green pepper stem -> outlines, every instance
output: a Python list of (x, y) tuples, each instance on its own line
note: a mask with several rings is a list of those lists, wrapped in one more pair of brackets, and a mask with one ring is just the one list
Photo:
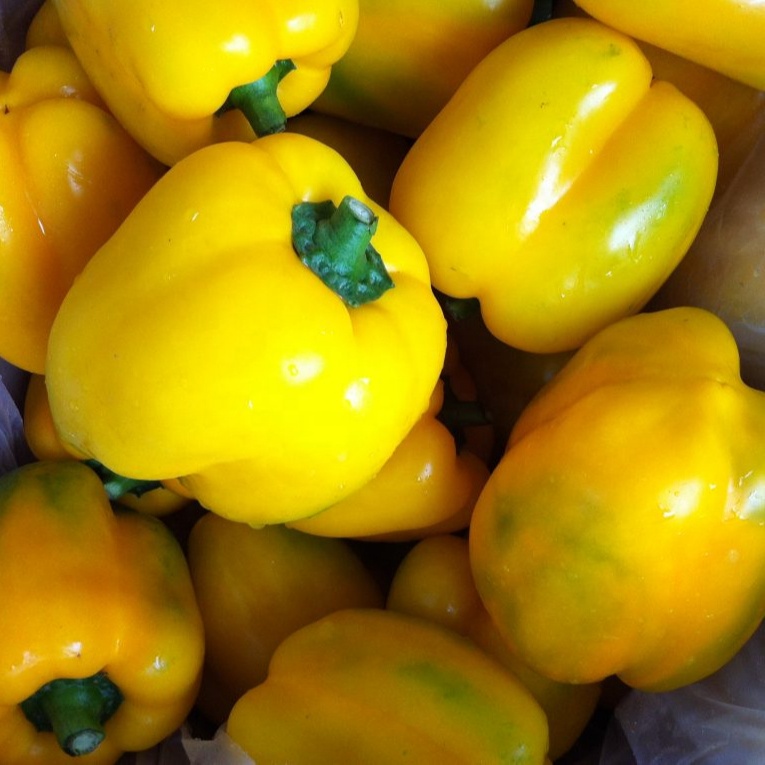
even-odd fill
[(115, 501), (129, 493), (139, 497), (147, 492), (162, 487), (161, 482), (156, 480), (135, 479), (123, 476), (114, 472), (96, 460), (88, 460), (84, 463), (95, 471), (99, 477), (110, 500)]
[(465, 430), (471, 427), (480, 427), (492, 424), (492, 418), (490, 413), (478, 400), (467, 400), (459, 399), (454, 392), (448, 377), (444, 377), (444, 397), (442, 406), (436, 418), (448, 429), (454, 438), (459, 452), (467, 440)]
[(53, 731), (62, 750), (70, 756), (80, 756), (94, 752), (105, 738), (103, 725), (114, 713), (124, 698), (118, 689), (102, 672), (90, 677), (81, 679), (63, 678), (49, 682), (20, 705), (24, 714), (39, 731)]
[(292, 235), (293, 247), (303, 263), (321, 278), (323, 282), (349, 305), (355, 307), (377, 299), (386, 291), (394, 286), (380, 255), (370, 243), (376, 230), (378, 219), (368, 206), (354, 197), (345, 196), (338, 207), (331, 201), (298, 203), (294, 206), (292, 212)]
[(227, 99), (217, 113), (219, 115), (233, 109), (237, 109), (241, 111), (258, 137), (285, 131), (287, 118), (277, 96), (278, 85), (285, 76), (297, 67), (290, 59), (277, 60), (271, 69), (258, 80), (233, 88)]

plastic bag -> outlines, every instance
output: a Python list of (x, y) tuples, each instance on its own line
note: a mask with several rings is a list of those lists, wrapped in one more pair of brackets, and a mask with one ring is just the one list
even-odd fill
[(618, 704), (601, 753), (600, 765), (744, 765), (765, 762), (765, 625), (761, 627), (727, 666), (707, 678), (691, 685), (666, 693), (651, 693), (632, 691)]
[(185, 732), (182, 738), (182, 744), (191, 765), (255, 765), (254, 761), (231, 739), (225, 731), (224, 726), (220, 726), (213, 738), (209, 740), (193, 738)]

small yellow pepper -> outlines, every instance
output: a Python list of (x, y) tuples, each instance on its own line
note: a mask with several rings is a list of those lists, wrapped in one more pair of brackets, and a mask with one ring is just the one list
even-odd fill
[(192, 528), (188, 542), (188, 561), (201, 614), (205, 625), (206, 651), (202, 687), (196, 704), (216, 725), (224, 722), (238, 698), (251, 688), (264, 681), (271, 656), (279, 643), (297, 629), (336, 610), (352, 607), (382, 607), (384, 600), (380, 586), (347, 544), (340, 539), (325, 539), (275, 525), (257, 529), (209, 513), (202, 516)]
[(92, 254), (103, 244), (165, 169), (145, 153), (107, 112), (71, 50), (57, 46), (39, 46), (20, 55), (10, 73), (0, 72), (0, 166), (4, 169), (0, 186), (0, 242), (3, 254), (0, 264), (0, 356), (16, 366), (35, 373), (43, 373), (49, 332), (53, 319), (68, 288)]
[(244, 694), (236, 703), (226, 724), (227, 733), (259, 765), (273, 765), (286, 762), (310, 762), (314, 765), (361, 762), (367, 765), (389, 765), (393, 763), (511, 763), (515, 765), (543, 765), (547, 760), (547, 723), (544, 714), (526, 688), (474, 644), (433, 622), (383, 609), (346, 609), (327, 616), (292, 633), (274, 652), (266, 681)]
[(355, 35), (358, 18), (358, 0), (293, 0), (288, 4), (267, 0), (244, 4), (235, 0), (157, 4), (151, 0), (52, 0), (68, 39), (88, 75), (114, 115), (146, 150), (167, 165), (210, 143), (233, 139), (248, 140), (285, 129), (286, 118), (307, 109), (326, 85), (332, 65), (343, 56)]
[(476, 586), (503, 639), (520, 658), (541, 674), (566, 682), (594, 682), (616, 674), (628, 685), (651, 691), (669, 690), (698, 680), (722, 667), (752, 634), (765, 616), (765, 393), (746, 386), (740, 378), (738, 351), (733, 337), (721, 319), (703, 309), (682, 307), (628, 317), (601, 331), (582, 348), (525, 409), (512, 432), (507, 451), (492, 474), (474, 510), (470, 530), (470, 555)]
[(203, 627), (182, 547), (158, 519), (128, 510), (113, 512), (99, 477), (88, 467), (75, 461), (31, 463), (0, 478), (0, 583), (5, 599), (3, 629), (0, 638), (0, 748), (4, 765), (63, 765), (76, 756), (89, 765), (113, 765), (123, 752), (150, 749), (179, 727), (193, 706), (201, 675), (204, 645)]
[(432, 620), (469, 638), (517, 677), (532, 694), (545, 712), (548, 721), (550, 741), (549, 755), (554, 761), (570, 749), (582, 733), (595, 710), (602, 691), (599, 683), (577, 685), (560, 683), (540, 675), (522, 663), (506, 646), (481, 601), (472, 577), (467, 538), (446, 534), (431, 537), (416, 544), (400, 563), (391, 581), (386, 608)]
[(477, 297), (488, 329), (506, 344), (537, 354), (573, 350), (602, 327), (642, 308), (683, 257), (699, 228), (712, 198), (717, 173), (717, 148), (713, 130), (702, 111), (670, 83), (653, 81), (650, 64), (633, 40), (588, 18), (559, 18), (525, 29), (499, 45), (474, 68), (453, 97), (415, 142), (395, 177), (388, 209), (415, 235), (429, 261), (434, 288), (454, 298)]
[(411, 235), (366, 195), (351, 168), (335, 151), (310, 137), (284, 132), (248, 143), (232, 142), (207, 146), (172, 167), (90, 262), (64, 300), (51, 333), (46, 378), (54, 424), (67, 449), (132, 479), (175, 479), (204, 506), (227, 517), (257, 525), (283, 522), (311, 515), (350, 495), (373, 477), (426, 410), (444, 362), (447, 323), (431, 288), (425, 256)]
[(706, 0), (702, 5), (688, 0), (645, 0), (637, 4), (631, 0), (576, 0), (578, 5), (600, 21), (631, 36), (648, 42), (727, 75), (760, 90), (765, 90), (765, 7), (760, 0)]

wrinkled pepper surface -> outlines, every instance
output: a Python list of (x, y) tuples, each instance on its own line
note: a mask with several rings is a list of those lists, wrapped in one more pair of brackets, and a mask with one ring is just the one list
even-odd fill
[(504, 763), (538, 765), (549, 762), (546, 757), (548, 732), (544, 713), (526, 689), (479, 648), (457, 634), (430, 621), (382, 609), (349, 609), (333, 613), (296, 631), (280, 644), (273, 656), (266, 681), (245, 694), (236, 703), (226, 724), (227, 733), (260, 765), (304, 761), (319, 765), (353, 762), (387, 765), (393, 762), (441, 763)]
[(0, 746), (4, 765), (62, 765), (77, 760), (90, 765), (112, 765), (125, 752), (149, 749), (178, 728), (190, 710), (198, 690), (204, 644), (203, 628), (185, 558), (175, 538), (158, 519), (131, 511), (113, 512), (99, 478), (88, 466), (73, 462), (35, 462), (0, 477), (0, 586), (6, 597), (0, 643)]
[(418, 136), (446, 103), (473, 67), (497, 45), (526, 26), (532, 16), (533, 0), (359, 0), (359, 19), (356, 33), (345, 55), (333, 66), (327, 86), (312, 105), (319, 111), (414, 138)]
[(206, 649), (203, 679), (197, 705), (216, 725), (224, 722), (238, 698), (265, 679), (272, 654), (281, 641), (299, 628), (336, 610), (353, 607), (382, 607), (384, 600), (381, 589), (373, 575), (344, 541), (309, 535), (277, 525), (257, 529), (208, 513), (196, 522), (189, 535), (188, 554), (189, 566), (205, 628)]
[(118, 474), (138, 479), (171, 479), (214, 512), (255, 525), (287, 521), (314, 514), (355, 491), (374, 476), (426, 410), (444, 362), (447, 322), (431, 289), (425, 257), (413, 237), (384, 210), (367, 199), (354, 173), (338, 154), (313, 138), (282, 132), (248, 143), (232, 142), (205, 147), (171, 168), (91, 261), (65, 299), (52, 330), (46, 376), (51, 411), (60, 439), (76, 454), (96, 460)]
[(517, 677), (532, 694), (545, 712), (549, 727), (549, 755), (554, 761), (569, 750), (583, 732), (594, 712), (601, 694), (600, 683), (574, 685), (557, 682), (537, 673), (524, 664), (508, 649), (484, 607), (474, 583), (470, 563), (468, 542), (465, 537), (447, 534), (430, 537), (416, 544), (400, 563), (392, 579), (387, 598), (387, 608), (432, 620), (469, 638)]
[(765, 613), (765, 393), (744, 385), (739, 375), (739, 356), (733, 337), (721, 319), (703, 309), (682, 307), (629, 317), (602, 331), (584, 346), (527, 407), (511, 434), (508, 450), (490, 478), (474, 510), (470, 532), (471, 563), (480, 596), (508, 645), (519, 657), (542, 674), (567, 682), (592, 682), (616, 674), (628, 685), (650, 691), (668, 690), (699, 680), (723, 666), (753, 633)]
[(631, 36), (648, 42), (727, 75), (760, 90), (765, 90), (765, 48), (762, 43), (765, 38), (765, 7), (760, 0), (709, 0), (701, 5), (686, 0), (670, 2), (651, 0), (637, 4), (627, 0), (576, 0), (577, 4), (595, 18)]
[(395, 177), (388, 209), (415, 235), (429, 260), (434, 288), (454, 298), (478, 297), (486, 325), (503, 343), (540, 354), (572, 350), (609, 323), (639, 310), (657, 290), (688, 249), (708, 209), (716, 180), (717, 148), (713, 130), (703, 112), (671, 84), (652, 80), (651, 66), (633, 40), (590, 19), (562, 17), (525, 29), (498, 46), (474, 68), (457, 92), (414, 144)]
[(228, 0), (211, 3), (198, 0), (158, 4), (150, 0), (114, 0), (106, 4), (98, 0), (53, 0), (65, 33), (78, 58), (112, 113), (147, 151), (167, 165), (210, 143), (231, 139), (248, 140), (285, 129), (286, 119), (308, 107), (325, 87), (333, 64), (344, 55), (355, 34), (358, 20), (358, 0), (294, 0), (286, 4), (275, 0), (246, 3)]
[(4, 254), (0, 263), (0, 355), (15, 366), (37, 373), (43, 373), (49, 330), (63, 296), (90, 256), (101, 246), (165, 169), (148, 155), (107, 112), (71, 50), (58, 46), (41, 46), (21, 54), (10, 72), (0, 72), (0, 165), (3, 169), (0, 185), (0, 245)]

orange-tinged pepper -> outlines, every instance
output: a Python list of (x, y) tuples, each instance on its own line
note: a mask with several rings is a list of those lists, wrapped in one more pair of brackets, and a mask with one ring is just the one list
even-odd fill
[(499, 45), (474, 68), (453, 97), (415, 142), (395, 177), (388, 209), (413, 233), (427, 256), (435, 289), (453, 298), (477, 297), (486, 326), (503, 342), (533, 353), (572, 351), (601, 328), (642, 308), (685, 255), (708, 209), (716, 181), (717, 149), (713, 129), (701, 110), (671, 84), (654, 81), (649, 62), (632, 39), (590, 19), (559, 18), (525, 29)]
[(127, 510), (114, 512), (99, 478), (89, 467), (74, 461), (31, 463), (0, 478), (0, 581), (6, 600), (4, 624), (0, 641), (0, 747), (5, 765), (61, 765), (72, 762), (72, 754), (87, 765), (113, 765), (123, 752), (149, 749), (176, 730), (191, 709), (198, 690), (204, 647), (203, 628), (186, 562), (179, 543), (157, 518)]
[(270, 0), (244, 4), (233, 0), (157, 4), (151, 0), (53, 0), (63, 30), (84, 68), (112, 112), (146, 150), (167, 165), (210, 143), (234, 139), (248, 140), (284, 129), (287, 118), (307, 108), (325, 87), (333, 64), (344, 55), (355, 34), (358, 18), (358, 0), (292, 0), (288, 3)]
[(547, 760), (547, 724), (544, 713), (521, 683), (499, 667), (495, 661), (469, 641), (431, 621), (383, 609), (348, 609), (331, 614), (298, 630), (283, 641), (273, 655), (267, 680), (240, 697), (227, 721), (226, 732), (260, 765), (273, 765), (287, 761), (332, 765), (341, 762), (362, 762), (368, 765), (389, 765), (396, 762), (443, 763), (503, 762), (518, 765), (543, 765)]
[(387, 608), (432, 620), (469, 638), (493, 657), (523, 683), (544, 710), (549, 724), (549, 755), (554, 761), (570, 749), (582, 733), (594, 712), (601, 694), (600, 683), (575, 685), (560, 683), (538, 674), (520, 661), (505, 644), (483, 605), (473, 580), (467, 538), (446, 534), (427, 538), (416, 544), (401, 562), (392, 579), (387, 598)]
[(44, 45), (21, 54), (10, 73), (0, 72), (0, 165), (4, 169), (0, 189), (0, 243), (3, 253), (0, 276), (0, 356), (21, 369), (42, 374), (51, 324), (65, 293), (88, 259), (106, 240), (165, 169), (147, 155), (103, 108), (101, 101), (69, 48)]
[(737, 346), (724, 321), (703, 309), (683, 307), (628, 317), (600, 332), (580, 350), (527, 407), (514, 428), (507, 451), (492, 474), (474, 510), (470, 530), (470, 555), (476, 586), (503, 639), (520, 658), (542, 674), (566, 682), (594, 682), (616, 674), (628, 685), (647, 690), (668, 690), (699, 680), (723, 666), (752, 634), (765, 616), (765, 393), (746, 386), (740, 378)]
[(265, 679), (269, 661), (279, 643), (298, 628), (339, 609), (353, 607), (381, 607), (384, 601), (380, 586), (346, 543), (338, 539), (325, 539), (276, 525), (257, 529), (208, 513), (195, 522), (188, 539), (188, 561), (200, 610), (205, 626), (206, 645), (205, 668), (197, 706), (216, 724), (222, 723), (239, 697)]

